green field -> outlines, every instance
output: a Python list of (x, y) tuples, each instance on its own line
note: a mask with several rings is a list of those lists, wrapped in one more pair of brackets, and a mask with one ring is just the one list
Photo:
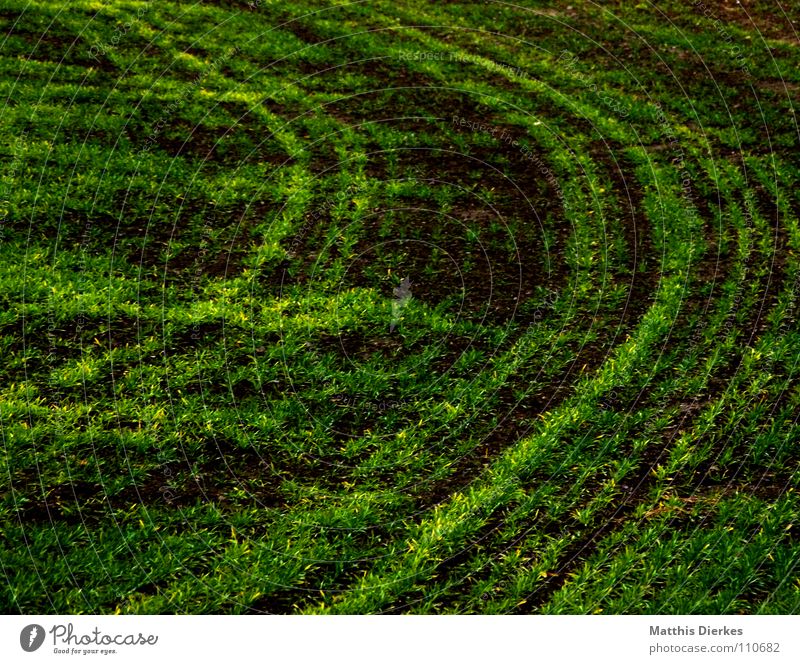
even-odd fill
[(522, 2), (233, 2), (3, 0), (0, 45), (0, 358), (0, 613), (650, 613), (677, 614), (793, 613), (800, 612), (800, 325), (800, 134), (796, 112), (800, 79), (800, 8), (773, 0), (726, 3), (529, 0)]

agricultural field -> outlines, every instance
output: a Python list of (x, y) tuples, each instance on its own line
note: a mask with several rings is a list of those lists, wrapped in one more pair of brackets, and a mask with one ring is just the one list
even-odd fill
[(798, 94), (800, 87), (800, 8), (777, 0), (683, 1), (370, 2), (3, 0), (0, 57), (0, 442), (0, 609), (4, 613), (778, 614), (800, 612), (800, 225)]

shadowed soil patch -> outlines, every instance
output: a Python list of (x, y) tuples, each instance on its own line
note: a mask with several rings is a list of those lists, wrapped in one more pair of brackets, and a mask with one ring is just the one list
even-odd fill
[[(112, 495), (108, 495), (108, 488), (99, 483), (75, 479), (70, 482), (46, 488), (44, 495), (38, 481), (29, 478), (13, 485), (14, 490), (28, 498), (18, 507), (18, 514), (24, 524), (39, 524), (51, 521), (68, 524), (87, 523), (96, 524), (111, 518), (114, 513), (129, 510), (132, 505), (140, 504), (149, 509), (187, 508), (202, 502), (213, 502), (222, 506), (238, 504), (241, 500), (253, 502), (261, 507), (279, 507), (283, 502), (280, 485), (285, 474), (292, 476), (302, 467), (293, 461), (286, 467), (277, 469), (274, 461), (263, 458), (252, 450), (229, 445), (222, 440), (209, 445), (206, 453), (190, 467), (184, 462), (176, 462), (150, 472), (145, 479)], [(244, 498), (234, 498), (238, 492), (243, 492)]]

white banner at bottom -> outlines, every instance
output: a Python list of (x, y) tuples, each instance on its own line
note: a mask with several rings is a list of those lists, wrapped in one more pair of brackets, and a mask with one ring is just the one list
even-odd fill
[(0, 619), (0, 663), (99, 661), (158, 664), (164, 662), (232, 662), (247, 661), (280, 662), (345, 662), (349, 664), (408, 663), (466, 664), (510, 661), (516, 663), (581, 660), (594, 663), (705, 662), (769, 663), (800, 662), (800, 616), (284, 616), (6, 616)]

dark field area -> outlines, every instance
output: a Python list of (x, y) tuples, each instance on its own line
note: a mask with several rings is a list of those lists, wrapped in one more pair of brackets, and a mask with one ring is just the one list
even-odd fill
[(522, 2), (177, 2), (4, 0), (0, 14), (0, 441), (0, 610), (4, 613), (646, 613), (679, 614), (796, 613), (800, 610), (800, 327), (800, 158), (797, 104), (800, 87), (800, 10), (795, 2)]

